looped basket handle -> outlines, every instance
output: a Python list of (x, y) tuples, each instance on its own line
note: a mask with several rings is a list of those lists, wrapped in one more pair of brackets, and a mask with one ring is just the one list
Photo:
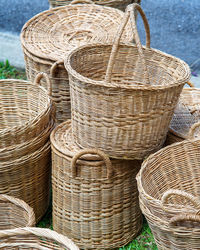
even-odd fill
[(107, 168), (107, 178), (111, 178), (113, 174), (113, 169), (112, 164), (109, 157), (103, 152), (97, 149), (83, 149), (75, 155), (72, 159), (71, 164), (72, 172), (72, 176), (73, 178), (77, 177), (77, 174), (76, 163), (78, 159), (79, 158), (83, 155), (88, 154), (95, 154), (100, 156), (103, 160), (104, 161)]
[(93, 1), (89, 0), (73, 0), (70, 4), (70, 5), (77, 4), (85, 4), (83, 3), (88, 4), (95, 4)]
[(200, 127), (200, 122), (196, 122), (198, 123), (193, 124), (190, 129), (189, 131), (188, 138), (190, 139), (194, 139), (194, 134), (196, 130), (196, 129)]
[(41, 85), (41, 79), (44, 78), (47, 84), (48, 94), (51, 98), (52, 94), (52, 89), (51, 82), (47, 74), (43, 72), (41, 72), (37, 74), (34, 80), (34, 84), (42, 86)]
[(108, 64), (105, 79), (106, 82), (110, 83), (113, 68), (116, 57), (117, 52), (119, 47), (119, 43), (124, 30), (126, 25), (127, 25), (129, 19), (130, 19), (133, 33), (135, 38), (136, 45), (138, 49), (138, 52), (143, 63), (144, 69), (145, 82), (146, 84), (150, 84), (148, 71), (147, 68), (145, 59), (142, 46), (137, 29), (135, 14), (135, 10), (137, 10), (140, 14), (142, 18), (145, 27), (146, 37), (146, 48), (150, 48), (150, 30), (148, 22), (144, 12), (143, 11), (139, 4), (134, 3), (127, 6), (123, 21), (118, 30), (113, 45)]
[(200, 215), (196, 214), (189, 214), (185, 213), (187, 214), (183, 214), (172, 217), (169, 222), (169, 227), (172, 227), (177, 226), (175, 225), (179, 222), (189, 221), (196, 222), (200, 223)]
[(63, 59), (61, 60), (56, 61), (51, 67), (50, 70), (50, 75), (51, 77), (55, 77), (55, 74), (58, 66), (63, 64), (64, 66), (64, 60)]
[(191, 204), (193, 204), (195, 208), (200, 209), (200, 202), (197, 198), (190, 194), (184, 191), (179, 190), (175, 189), (170, 189), (164, 193), (161, 199), (161, 205), (163, 210), (167, 212), (169, 212), (169, 211), (165, 205), (167, 204), (168, 200), (171, 197), (169, 196), (176, 195), (181, 196), (188, 200), (189, 201), (193, 203)]

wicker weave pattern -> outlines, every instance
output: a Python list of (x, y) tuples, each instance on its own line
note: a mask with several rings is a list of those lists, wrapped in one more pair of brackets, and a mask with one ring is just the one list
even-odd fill
[(145, 16), (139, 5), (134, 5), (140, 12), (143, 18), (146, 30), (147, 40), (147, 48), (141, 46), (136, 29), (136, 24), (133, 25), (137, 46), (131, 45), (119, 45), (118, 42), (129, 17), (129, 15), (134, 23), (133, 11), (128, 10), (113, 47), (110, 45), (99, 45), (101, 44), (83, 46), (71, 52), (65, 63), (66, 68), (69, 74), (70, 85), (73, 135), (77, 144), (81, 147), (92, 148), (98, 148), (107, 153), (110, 157), (117, 158), (142, 159), (147, 155), (158, 150), (164, 142), (172, 116), (183, 86), (190, 76), (190, 72), (189, 68), (183, 61), (153, 49), (148, 48), (150, 44), (150, 36), (148, 24)]
[(3, 249), (14, 249), (12, 250), (21, 249), (26, 249), (45, 250), (49, 249), (54, 250), (78, 250), (79, 248), (69, 239), (67, 237), (57, 233), (54, 231), (48, 229), (44, 229), (31, 227), (27, 227), (25, 228), (20, 228), (12, 230), (4, 230), (0, 231), (0, 248)]
[[(142, 1), (138, 0), (93, 0), (94, 3), (100, 5), (102, 5), (119, 9), (123, 11), (124, 11), (127, 5), (136, 2), (134, 3), (139, 3)], [(67, 5), (71, 3), (73, 1), (65, 0), (49, 0), (49, 3), (51, 7), (52, 8)]]
[[(70, 106), (70, 100), (68, 76), (63, 64), (63, 60), (68, 52), (80, 45), (95, 42), (99, 42), (104, 43), (113, 41), (113, 38), (119, 24), (120, 24), (124, 13), (116, 9), (101, 6), (92, 4), (78, 4), (76, 5), (70, 5), (42, 12), (31, 19), (24, 25), (21, 35), (21, 41), (23, 49), (26, 66), (26, 71), (28, 79), (33, 80), (38, 72), (46, 72), (51, 79), (52, 89), (52, 97), (57, 107), (56, 116), (57, 122), (59, 123), (71, 117)], [(129, 43), (132, 39), (132, 33), (129, 25), (124, 33), (122, 40)], [(46, 87), (46, 84), (43, 80), (42, 84)]]
[(35, 225), (35, 215), (32, 208), (22, 200), (6, 195), (0, 195), (0, 230), (11, 229), (19, 227), (23, 227), (28, 226), (30, 227)]
[(124, 245), (133, 239), (141, 229), (142, 223), (141, 213), (139, 208), (137, 187), (135, 178), (141, 164), (137, 161), (110, 160), (105, 154), (100, 151), (87, 149), (82, 151), (73, 143), (70, 124), (70, 120), (58, 126), (51, 135), (52, 157), (52, 163), (53, 207), (53, 227), (58, 232), (67, 235), (81, 248), (86, 249), (107, 249), (116, 248)]

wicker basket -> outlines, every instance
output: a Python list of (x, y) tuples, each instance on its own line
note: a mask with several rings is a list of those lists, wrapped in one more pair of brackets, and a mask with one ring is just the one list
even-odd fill
[[(134, 3), (134, 2), (139, 4), (142, 1), (138, 0), (93, 0), (94, 3), (100, 5), (102, 5), (119, 9), (123, 11), (124, 11), (128, 4)], [(49, 3), (51, 8), (67, 5), (71, 3), (73, 1), (69, 0), (49, 0)]]
[[(146, 207), (143, 202), (140, 198), (140, 206), (142, 211), (146, 218), (154, 236), (155, 241), (159, 250), (170, 249), (182, 250), (195, 249), (200, 249), (200, 230), (199, 232), (200, 224), (200, 216), (193, 213), (181, 213), (178, 215), (173, 217), (168, 221), (162, 220), (151, 213), (147, 207)], [(200, 202), (198, 205), (200, 209)]]
[(32, 208), (27, 204), (23, 201), (19, 199), (6, 195), (0, 195), (0, 230), (11, 229), (19, 227), (30, 227), (35, 226), (35, 216)]
[(52, 117), (53, 111), (53, 106), (52, 102), (49, 97), (50, 92), (48, 93), (42, 86), (37, 86), (42, 78), (44, 78), (50, 87), (50, 83), (46, 74), (39, 73), (35, 79), (35, 84), (32, 84), (26, 81), (18, 80), (0, 80), (0, 111), (0, 149), (2, 149), (23, 143), (36, 137), (47, 127)]
[(200, 89), (196, 88), (185, 88), (182, 92), (177, 107), (176, 107), (174, 115), (170, 124), (169, 130), (166, 143), (167, 145), (187, 139), (194, 135), (198, 136), (199, 132), (196, 128), (200, 126), (196, 124), (198, 124), (200, 120)]
[(20, 228), (9, 230), (4, 230), (0, 231), (0, 249), (17, 249), (15, 250), (22, 249), (32, 249), (45, 250), (49, 249), (54, 250), (78, 250), (79, 248), (70, 240), (67, 237), (57, 233), (49, 229), (44, 229), (31, 227), (27, 227), (25, 228)]
[(200, 192), (200, 167), (199, 169), (200, 156), (199, 152), (200, 146), (200, 141), (197, 137), (196, 139), (185, 140), (181, 142), (170, 145), (150, 156), (143, 162), (142, 167), (137, 177), (137, 181), (140, 197), (145, 205), (151, 213), (162, 220), (169, 221), (174, 216), (176, 216), (182, 213), (197, 213), (200, 208), (199, 194)]
[[(83, 46), (71, 52), (64, 64), (69, 74), (72, 109), (72, 131), (76, 142), (80, 147), (93, 148), (98, 148), (106, 152), (109, 156), (114, 158), (141, 159), (160, 148), (165, 140), (169, 124), (183, 86), (190, 76), (190, 71), (188, 66), (183, 61), (154, 49), (150, 49), (150, 36), (148, 23), (140, 5), (134, 4), (127, 8), (126, 14), (123, 22), (118, 32), (114, 45), (99, 45), (101, 44)], [(119, 45), (119, 39), (130, 16), (137, 45)], [(140, 40), (137, 32), (134, 14), (136, 8), (141, 15), (145, 25), (147, 41), (146, 48), (141, 46)]]
[(120, 247), (131, 241), (140, 231), (142, 224), (142, 219), (138, 201), (138, 192), (135, 178), (140, 168), (140, 162), (136, 161), (116, 160), (110, 160), (102, 151), (95, 149), (86, 149), (82, 150), (73, 143), (71, 131), (71, 122), (68, 121), (59, 125), (51, 134), (52, 160), (53, 211), (53, 228), (58, 232), (68, 236), (81, 248), (86, 249), (108, 249)]
[[(31, 19), (24, 25), (21, 35), (21, 41), (24, 53), (27, 77), (32, 80), (38, 72), (45, 72), (50, 76), (52, 87), (52, 98), (56, 105), (56, 118), (58, 123), (66, 120), (71, 117), (70, 99), (68, 75), (65, 69), (63, 60), (68, 52), (77, 46), (98, 41), (102, 43), (111, 42), (118, 26), (121, 22), (123, 17), (123, 12), (116, 9), (101, 6), (93, 4), (74, 4), (42, 12)], [(130, 42), (132, 39), (132, 33), (129, 25), (124, 33), (123, 40), (125, 42)], [(41, 84), (46, 87), (45, 81)]]

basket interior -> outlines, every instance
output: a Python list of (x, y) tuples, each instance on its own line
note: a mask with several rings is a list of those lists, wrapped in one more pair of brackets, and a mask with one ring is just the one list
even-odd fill
[(36, 86), (27, 83), (23, 83), (15, 81), (1, 81), (0, 84), (0, 131), (6, 129), (10, 129), (14, 127), (23, 125), (28, 122), (36, 118), (46, 111), (48, 107), (49, 99), (47, 93), (42, 89)]
[[(105, 78), (106, 71), (111, 51), (111, 45), (87, 46), (85, 46), (73, 53), (70, 59), (70, 64), (73, 69), (78, 73), (85, 77), (98, 81), (103, 81)], [(160, 52), (155, 50), (143, 48), (144, 55), (145, 57), (151, 85), (160, 85), (162, 86), (167, 85), (174, 84), (175, 81), (180, 81), (184, 79), (187, 74), (187, 72), (182, 64), (177, 58), (173, 57), (167, 56)], [(120, 45), (114, 64), (111, 81), (118, 84), (132, 85), (145, 84), (144, 75), (144, 68), (140, 57), (138, 53), (138, 49), (134, 46)]]
[[(157, 200), (161, 200), (162, 196), (167, 190), (172, 189), (176, 189), (187, 192), (198, 198), (200, 197), (200, 157), (200, 140), (190, 141), (186, 141), (164, 148), (153, 155), (149, 157), (142, 172), (141, 180), (144, 191), (150, 196)], [(169, 198), (169, 203), (174, 204), (178, 204), (182, 205), (191, 204), (182, 197), (178, 197), (174, 195)]]

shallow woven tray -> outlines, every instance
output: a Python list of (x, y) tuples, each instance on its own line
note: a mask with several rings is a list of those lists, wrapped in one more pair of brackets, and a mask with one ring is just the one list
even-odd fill
[[(24, 26), (21, 33), (21, 39), (26, 65), (26, 71), (28, 79), (33, 80), (35, 76), (39, 71), (47, 73), (51, 79), (52, 89), (52, 98), (57, 106), (56, 117), (58, 123), (70, 118), (71, 114), (70, 105), (70, 95), (69, 90), (68, 75), (65, 69), (63, 60), (70, 51), (80, 45), (96, 42), (104, 43), (113, 41), (118, 25), (121, 23), (124, 13), (116, 9), (92, 4), (74, 4), (45, 11), (30, 19)], [(123, 35), (122, 42), (130, 42), (133, 37), (131, 32), (130, 25), (128, 25)], [(46, 82), (41, 83), (46, 87)]]
[(1, 230), (0, 233), (0, 248), (3, 249), (13, 249), (13, 250), (23, 249), (48, 250), (46, 249), (57, 250), (78, 250), (79, 248), (69, 239), (67, 237), (57, 233), (56, 232), (49, 229), (39, 228), (29, 227), (25, 227), (27, 228), (19, 228), (11, 230)]
[(12, 229), (20, 227), (30, 227), (35, 226), (35, 215), (32, 208), (26, 203), (22, 200), (13, 197), (8, 195), (0, 194), (0, 230), (11, 229)]
[(142, 226), (142, 220), (141, 213), (139, 208), (137, 187), (135, 178), (140, 168), (140, 162), (136, 161), (114, 160), (107, 157), (102, 151), (95, 149), (86, 149), (82, 150), (74, 144), (72, 137), (70, 120), (59, 125), (51, 134), (52, 160), (53, 214), (53, 228), (58, 232), (68, 236), (81, 248), (88, 249), (108, 249), (117, 248), (126, 244), (136, 237)]

